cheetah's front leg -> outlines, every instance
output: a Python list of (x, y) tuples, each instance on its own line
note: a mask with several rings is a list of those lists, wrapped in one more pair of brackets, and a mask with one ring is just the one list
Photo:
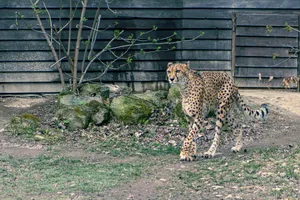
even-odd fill
[(197, 148), (195, 140), (195, 138), (198, 132), (202, 128), (204, 124), (207, 124), (207, 122), (200, 118), (196, 118), (193, 122), (192, 126), (190, 126), (189, 131), (189, 133), (184, 142), (183, 147), (182, 145), (182, 150), (180, 154), (180, 160), (183, 161), (192, 161), (196, 159), (196, 154)]

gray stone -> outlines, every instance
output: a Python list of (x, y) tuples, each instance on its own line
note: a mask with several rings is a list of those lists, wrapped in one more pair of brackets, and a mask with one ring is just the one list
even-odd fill
[(112, 103), (111, 104), (111, 109), (114, 115), (119, 120), (125, 123), (126, 124), (136, 124), (145, 122), (150, 116), (154, 109), (154, 105), (148, 101), (138, 98), (133, 95), (128, 95), (130, 96), (121, 96), (113, 99)]
[(143, 99), (150, 102), (154, 104), (158, 107), (163, 107), (167, 102), (167, 98), (168, 92), (163, 90), (155, 91), (151, 91), (149, 90), (144, 93), (140, 94), (135, 94), (133, 95), (139, 98)]

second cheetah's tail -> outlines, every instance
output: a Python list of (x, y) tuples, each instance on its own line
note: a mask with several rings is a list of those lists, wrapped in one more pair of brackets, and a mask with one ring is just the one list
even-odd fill
[(269, 111), (268, 105), (266, 104), (262, 104), (260, 108), (261, 109), (255, 110), (251, 109), (250, 107), (245, 104), (240, 94), (238, 94), (238, 103), (240, 108), (246, 116), (250, 116), (252, 118), (260, 120), (265, 120), (267, 118)]

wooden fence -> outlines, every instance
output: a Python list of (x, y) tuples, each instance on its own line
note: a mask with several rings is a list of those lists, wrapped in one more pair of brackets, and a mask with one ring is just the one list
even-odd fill
[[(124, 84), (132, 87), (136, 91), (143, 91), (149, 89), (163, 89), (168, 87), (165, 71), (167, 62), (179, 62), (190, 61), (192, 68), (202, 71), (226, 71), (233, 75), (238, 86), (248, 88), (266, 87), (266, 83), (270, 76), (275, 77), (269, 86), (275, 88), (281, 87), (281, 80), (285, 77), (299, 74), (299, 56), (296, 52), (299, 46), (299, 32), (283, 30), (287, 23), (298, 30), (299, 26), (300, 0), (267, 1), (229, 0), (203, 0), (199, 1), (191, 0), (113, 0), (109, 7), (118, 13), (116, 18), (114, 14), (107, 9), (103, 0), (102, 18), (100, 28), (104, 29), (117, 21), (118, 24), (98, 34), (95, 50), (100, 50), (112, 38), (114, 29), (125, 30), (125, 36), (151, 30), (155, 24), (158, 29), (150, 34), (150, 38), (162, 38), (177, 32), (176, 39), (191, 39), (203, 31), (205, 35), (193, 42), (186, 42), (176, 45), (176, 50), (137, 56), (133, 63), (116, 70), (111, 70), (103, 77), (102, 81), (116, 84)], [(5, 94), (30, 93), (52, 93), (61, 91), (57, 69), (51, 66), (54, 62), (53, 56), (42, 34), (33, 31), (24, 25), (23, 21), (17, 18), (17, 13), (24, 15), (24, 19), (32, 28), (39, 29), (29, 1), (25, 0), (20, 1), (14, 0), (6, 1), (0, 0), (0, 93)], [(40, 0), (39, 5), (43, 9), (43, 1), (51, 14), (52, 22), (58, 25), (68, 23), (69, 11), (69, 0)], [(86, 26), (91, 25), (99, 0), (89, 0)], [(88, 77), (97, 77), (103, 66), (99, 63), (95, 63), (89, 72)], [(72, 34), (73, 50), (76, 39), (76, 26), (80, 18), (80, 9), (75, 15)], [(41, 16), (46, 29), (49, 30), (48, 16), (45, 12)], [(70, 78), (67, 63), (63, 61), (63, 68), (66, 75), (66, 84)], [(104, 55), (100, 58), (104, 61), (113, 60), (110, 55)], [(62, 35), (62, 40), (67, 43), (67, 29)], [(83, 36), (83, 41), (86, 40), (89, 31), (86, 27)], [(155, 50), (156, 46), (150, 45), (144, 50)], [(258, 73), (262, 74), (263, 81), (258, 82)], [(132, 48), (131, 54), (138, 52), (139, 48)], [(84, 49), (84, 45), (81, 45), (81, 53)], [(121, 65), (120, 61), (115, 65)]]

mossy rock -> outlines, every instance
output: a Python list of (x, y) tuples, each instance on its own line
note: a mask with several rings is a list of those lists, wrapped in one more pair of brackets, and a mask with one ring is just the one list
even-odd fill
[(95, 125), (99, 125), (98, 126), (108, 122), (109, 121), (111, 117), (110, 110), (108, 107), (103, 104), (100, 104), (98, 107), (98, 111), (94, 116), (93, 114), (92, 120)]
[(175, 116), (174, 117), (180, 121), (182, 123), (186, 123), (187, 121), (187, 119), (182, 108), (182, 106), (181, 102), (179, 102), (175, 105), (174, 110), (174, 112), (173, 112)]
[(109, 121), (109, 109), (100, 101), (99, 97), (80, 96), (68, 95), (60, 97), (58, 106), (58, 110), (56, 112), (56, 116), (60, 122), (63, 122), (68, 129), (71, 130), (82, 129), (87, 128), (90, 123), (93, 123), (93, 118), (98, 112), (103, 113), (103, 118), (101, 123), (97, 120), (97, 124), (100, 124)]
[(40, 119), (34, 115), (26, 113), (12, 118), (7, 128), (7, 131), (11, 132), (12, 134), (19, 135), (33, 135), (36, 131), (39, 125), (40, 121)]
[(111, 104), (111, 109), (114, 115), (119, 120), (125, 123), (126, 124), (133, 124), (144, 123), (149, 118), (153, 111), (155, 106), (151, 103), (150, 102), (143, 99), (138, 98), (133, 95), (128, 95), (130, 96), (121, 96), (113, 99), (112, 103)]
[(167, 104), (167, 98), (168, 92), (163, 90), (155, 91), (151, 91), (149, 90), (144, 93), (140, 94), (135, 94), (133, 95), (139, 98), (143, 99), (150, 102), (154, 104), (158, 107), (162, 107)]
[(171, 86), (168, 93), (168, 97), (167, 97), (170, 102), (171, 100), (171, 102), (176, 104), (176, 103), (180, 102), (180, 98), (181, 94), (180, 93), (180, 89), (178, 85), (172, 85), (172, 88)]
[(132, 90), (131, 88), (126, 86), (122, 86), (110, 84), (108, 84), (104, 85), (110, 89), (110, 98), (113, 98), (126, 95), (130, 95), (132, 94)]
[(91, 97), (100, 96), (104, 99), (102, 100), (107, 100), (109, 97), (110, 91), (109, 87), (106, 86), (101, 84), (95, 84), (85, 83), (87, 84), (83, 84), (79, 89), (79, 92), (80, 96), (89, 96)]

